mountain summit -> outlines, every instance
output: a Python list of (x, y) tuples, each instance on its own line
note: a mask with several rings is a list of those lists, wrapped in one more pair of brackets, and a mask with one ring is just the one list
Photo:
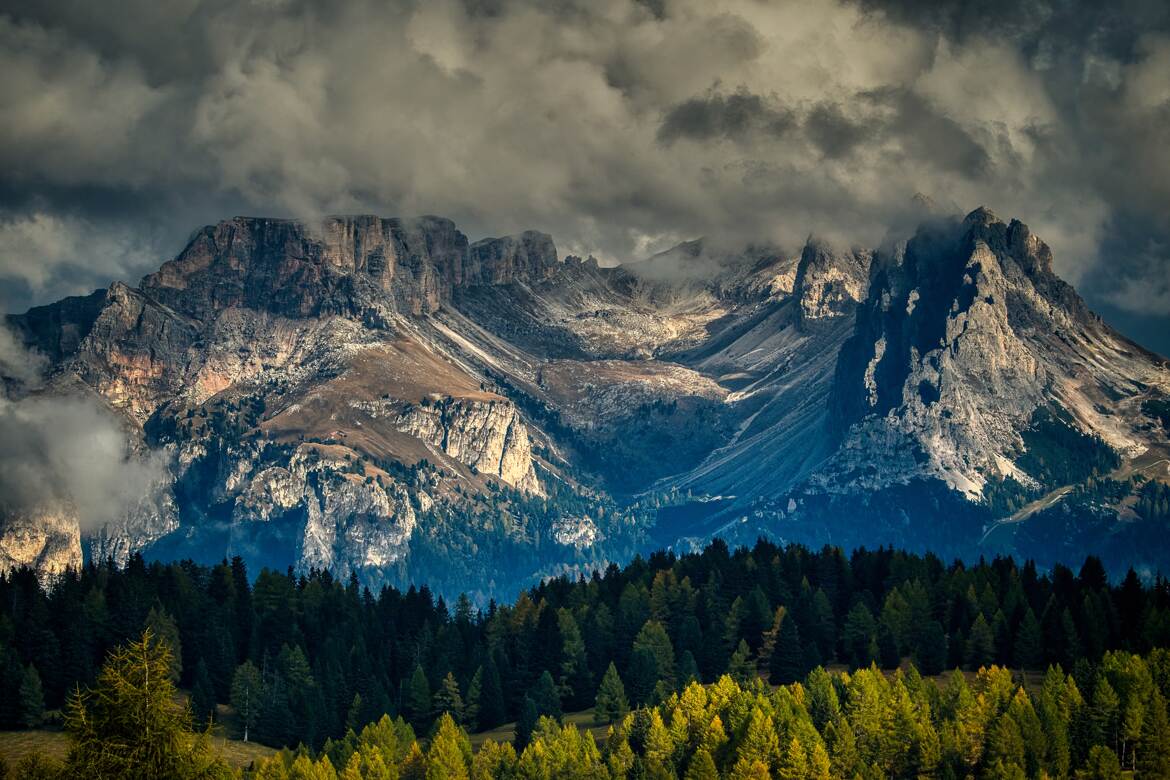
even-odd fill
[(49, 363), (46, 380), (29, 398), (92, 397), (119, 416), (136, 456), (165, 460), (164, 474), (132, 510), (78, 535), (67, 490), (0, 520), (0, 563), (59, 570), (85, 556), (123, 560), (132, 553), (213, 560), (238, 553), (262, 565), (326, 568), (375, 583), (430, 580), (443, 587), (490, 593), (552, 574), (599, 566), (653, 544), (696, 544), (716, 535), (749, 542), (758, 534), (816, 544), (897, 544), (965, 556), (1008, 549), (1049, 562), (1095, 552), (1121, 563), (1166, 567), (1159, 546), (1141, 543), (1165, 521), (1170, 383), (1167, 363), (1111, 330), (1052, 269), (1052, 252), (1026, 226), (979, 209), (963, 219), (938, 219), (891, 249), (843, 248), (812, 239), (796, 254), (765, 246), (726, 251), (696, 240), (643, 262), (607, 269), (577, 257), (560, 258), (551, 236), (536, 232), (471, 242), (446, 218), (331, 217), (320, 223), (238, 217), (198, 231), (183, 251), (133, 288), (123, 284), (6, 318), (11, 331)]

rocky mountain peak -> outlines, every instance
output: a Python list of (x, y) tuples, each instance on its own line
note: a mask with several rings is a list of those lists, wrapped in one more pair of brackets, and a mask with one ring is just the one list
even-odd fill
[(802, 251), (797, 267), (793, 294), (799, 299), (801, 320), (805, 322), (821, 319), (851, 315), (857, 303), (865, 297), (872, 254), (869, 250), (842, 250), (834, 249), (825, 241), (810, 237)]
[(976, 209), (964, 219), (936, 222), (921, 228), (909, 242), (877, 259), (867, 299), (859, 309), (855, 330), (839, 354), (832, 401), (841, 434), (866, 437), (910, 437), (900, 446), (918, 451), (923, 472), (941, 478), (957, 490), (978, 499), (987, 480), (1011, 477), (1026, 481), (1011, 464), (1023, 445), (1019, 433), (1041, 407), (1060, 408), (1079, 430), (1124, 449), (1139, 450), (1137, 429), (1102, 411), (1101, 399), (1135, 393), (1132, 347), (1106, 328), (1069, 285), (1052, 272), (1052, 251), (1021, 222), (1004, 223), (986, 209)]
[[(1029, 319), (1025, 311), (1035, 312), (1037, 297), (1033, 277), (1052, 287), (1043, 269), (1051, 254), (1021, 223), (1005, 224), (983, 207), (958, 222), (950, 219), (923, 226), (910, 241), (878, 257), (867, 298), (858, 313), (855, 334), (842, 349), (835, 391), (838, 412), (847, 425), (871, 414), (881, 416), (907, 403), (932, 404), (939, 400), (946, 366), (953, 370), (960, 364), (976, 374), (1001, 366), (1011, 377), (1004, 375), (984, 388), (992, 392), (1008, 379), (1013, 389), (1035, 388), (1037, 382), (1027, 350), (1017, 349), (1018, 336), (1012, 325)], [(1019, 351), (1014, 361), (1007, 354)], [(1018, 369), (1029, 376), (1014, 376)]]
[(549, 278), (559, 264), (557, 250), (551, 236), (545, 233), (530, 230), (517, 235), (479, 240), (470, 246), (465, 281), (469, 284), (506, 284), (518, 281), (538, 281)]

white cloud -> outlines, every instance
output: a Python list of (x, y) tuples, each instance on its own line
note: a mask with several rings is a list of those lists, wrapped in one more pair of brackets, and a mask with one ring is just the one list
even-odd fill
[(132, 452), (120, 420), (94, 397), (59, 397), (42, 391), (39, 375), (45, 364), (39, 356), (25, 352), (7, 330), (0, 327), (0, 378), (17, 380), (23, 385), (20, 397), (8, 398), (0, 383), (0, 512), (32, 512), (64, 506), (74, 506), (83, 529), (94, 529), (121, 518), (154, 490), (165, 476), (165, 453), (141, 457)]

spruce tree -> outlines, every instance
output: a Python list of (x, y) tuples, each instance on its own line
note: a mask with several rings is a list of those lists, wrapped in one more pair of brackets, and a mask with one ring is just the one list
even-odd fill
[(482, 694), (479, 703), (479, 726), (481, 730), (494, 728), (508, 720), (506, 702), (497, 666), (493, 657), (490, 654), (484, 666)]
[(630, 700), (633, 706), (643, 706), (651, 703), (659, 677), (657, 660), (651, 650), (644, 648), (639, 648), (632, 653), (626, 675)]
[(302, 741), (297, 736), (297, 723), (291, 707), (287, 681), (278, 673), (273, 675), (271, 680), (264, 688), (264, 697), (258, 715), (255, 731), (257, 741), (273, 747), (287, 747)]
[[(27, 671), (23, 666), (19, 655), (14, 649), (10, 649), (0, 642), (0, 691), (10, 692), (19, 690), (23, 684)], [(0, 728), (11, 729), (20, 727), (22, 723), (22, 714), (19, 696), (13, 695), (0, 696)]]
[(747, 685), (757, 676), (758, 671), (752, 658), (750, 648), (745, 640), (741, 639), (729, 662), (727, 673), (741, 685)]
[(483, 667), (479, 666), (476, 670), (469, 684), (464, 707), (463, 722), (468, 731), (475, 732), (479, 730), (481, 703), (483, 692)]
[(44, 694), (40, 677), (35, 667), (30, 664), (26, 669), (19, 688), (19, 699), (21, 714), (21, 722), (27, 728), (36, 728), (41, 724), (44, 716)]
[(173, 683), (178, 683), (182, 673), (182, 649), (177, 625), (173, 617), (159, 606), (151, 608), (146, 618), (144, 627), (149, 630), (154, 641), (166, 644), (170, 651), (170, 663), (169, 674)]
[(361, 719), (364, 704), (360, 693), (355, 692), (346, 713), (346, 717), (345, 724), (347, 731), (351, 731), (358, 732), (364, 724)]
[(536, 705), (539, 716), (547, 716), (559, 721), (563, 715), (559, 691), (550, 673), (546, 670), (539, 677), (536, 684), (530, 693), (530, 697)]
[(539, 719), (539, 713), (536, 704), (531, 697), (526, 695), (523, 699), (515, 732), (515, 747), (518, 752), (523, 750), (529, 743)]
[(669, 637), (661, 623), (655, 620), (647, 620), (633, 641), (633, 651), (646, 650), (653, 654), (657, 671), (657, 679), (665, 681), (672, 688), (674, 684), (675, 660), (673, 646)]
[(418, 732), (424, 732), (431, 719), (432, 713), (432, 703), (430, 690), (425, 673), (420, 664), (416, 664), (411, 676), (406, 684), (403, 696), (403, 710), (408, 719)]
[(571, 709), (579, 709), (587, 705), (589, 697), (592, 692), (593, 680), (589, 668), (586, 646), (576, 621), (567, 609), (559, 609), (558, 614), (559, 630), (563, 643), (559, 681), (566, 702)]
[(876, 641), (878, 650), (878, 659), (882, 668), (887, 669), (894, 669), (898, 667), (901, 660), (896, 637), (887, 623), (879, 620), (878, 624)]
[(923, 675), (931, 676), (940, 674), (946, 666), (948, 650), (947, 638), (942, 626), (938, 621), (932, 620), (922, 630), (914, 656), (915, 664)]
[(192, 713), (195, 724), (201, 728), (206, 728), (214, 719), (217, 704), (214, 690), (206, 663), (201, 658), (197, 664), (190, 700)]
[(803, 650), (796, 621), (792, 616), (786, 616), (781, 622), (772, 655), (769, 671), (769, 681), (775, 685), (785, 685), (799, 680), (804, 677), (803, 658)]
[(743, 604), (738, 626), (740, 636), (746, 641), (753, 652), (758, 652), (773, 621), (773, 612), (766, 596), (760, 587), (756, 586), (749, 593)]
[(1040, 623), (1032, 609), (1028, 608), (1018, 629), (1012, 655), (1014, 665), (1019, 669), (1030, 670), (1036, 670), (1042, 668), (1043, 662), (1043, 637)]
[(994, 635), (991, 628), (983, 615), (979, 614), (973, 624), (967, 641), (966, 662), (967, 668), (974, 670), (991, 665), (994, 660), (995, 648)]
[(871, 612), (863, 603), (859, 602), (849, 611), (844, 624), (842, 639), (848, 661), (855, 668), (867, 667), (874, 660), (873, 647), (875, 639), (875, 622)]
[(690, 650), (685, 650), (680, 657), (677, 665), (676, 674), (678, 684), (677, 688), (681, 691), (688, 685), (693, 682), (700, 682), (700, 673), (695, 657)]
[(629, 710), (629, 705), (627, 700), (624, 686), (613, 662), (610, 662), (599, 687), (596, 698), (594, 721), (598, 724), (614, 723), (621, 720)]

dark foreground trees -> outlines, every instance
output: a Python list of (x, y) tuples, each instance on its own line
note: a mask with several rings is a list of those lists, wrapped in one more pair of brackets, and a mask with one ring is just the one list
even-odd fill
[[(190, 709), (175, 695), (169, 646), (148, 631), (110, 653), (92, 688), (71, 695), (65, 722), (72, 743), (64, 767), (42, 758), (28, 759), (12, 769), (13, 776), (38, 780), (73, 778), (299, 780), (365, 780), (471, 778), (743, 778), (1032, 777), (1081, 778), (1170, 776), (1170, 650), (1155, 649), (1144, 655), (1108, 650), (1095, 664), (1081, 659), (1071, 674), (1054, 664), (1043, 675), (1017, 673), (995, 665), (968, 674), (958, 670), (932, 678), (922, 677), (913, 665), (889, 673), (874, 665), (851, 672), (830, 672), (818, 667), (792, 684), (769, 685), (762, 676), (744, 673), (739, 680), (727, 673), (709, 685), (693, 682), (663, 694), (656, 703), (623, 714), (622, 685), (615, 665), (609, 664), (598, 688), (599, 714), (613, 721), (603, 740), (560, 720), (557, 687), (547, 670), (524, 696), (514, 743), (487, 741), (476, 751), (452, 712), (460, 709), (454, 678), (440, 688), (444, 712), (422, 737), (404, 719), (382, 715), (377, 721), (325, 742), (321, 750), (284, 750), (242, 771), (230, 769), (215, 753), (205, 735), (193, 730)], [(246, 666), (235, 682), (249, 702), (252, 673)]]
[[(1053, 663), (1074, 674), (1083, 696), (1092, 701), (1096, 687), (1088, 672), (1111, 650), (1142, 654), (1170, 644), (1170, 587), (1164, 579), (1143, 580), (1133, 571), (1117, 583), (1092, 558), (1078, 571), (1059, 566), (1046, 573), (1004, 558), (967, 564), (884, 549), (846, 553), (830, 546), (817, 551), (765, 542), (735, 551), (718, 541), (696, 554), (659, 553), (586, 576), (549, 579), (505, 604), (474, 605), (465, 597), (449, 602), (424, 587), (371, 593), (354, 578), (339, 581), (328, 572), (260, 572), (253, 582), (241, 559), (214, 565), (149, 563), (135, 556), (123, 567), (100, 562), (44, 585), (28, 570), (0, 577), (0, 728), (19, 728), (38, 719), (40, 710), (60, 710), (74, 687), (93, 685), (108, 649), (139, 637), (144, 625), (158, 626), (183, 658), (168, 669), (191, 694), (202, 719), (229, 702), (237, 712), (225, 722), (231, 736), (277, 747), (302, 744), (313, 751), (387, 715), (404, 718), (419, 735), (429, 735), (444, 711), (463, 727), (486, 731), (527, 715), (524, 730), (536, 734), (541, 715), (580, 711), (594, 703), (611, 664), (631, 707), (662, 704), (692, 681), (712, 683), (726, 673), (746, 685), (757, 675), (774, 684), (794, 682), (816, 667), (868, 667), (871, 662), (889, 671), (912, 660), (926, 677), (962, 666), (972, 673), (985, 664), (1025, 670), (1036, 679)], [(1137, 726), (1113, 748), (1128, 769)]]
[(172, 678), (173, 658), (169, 644), (146, 629), (139, 639), (111, 651), (92, 688), (75, 690), (68, 702), (64, 723), (71, 743), (64, 767), (55, 767), (51, 761), (38, 758), (16, 768), (16, 776), (91, 778), (101, 780), (172, 778), (179, 780), (213, 780), (232, 777), (232, 772), (211, 748), (206, 736), (193, 730), (191, 713), (187, 705), (178, 701)]

